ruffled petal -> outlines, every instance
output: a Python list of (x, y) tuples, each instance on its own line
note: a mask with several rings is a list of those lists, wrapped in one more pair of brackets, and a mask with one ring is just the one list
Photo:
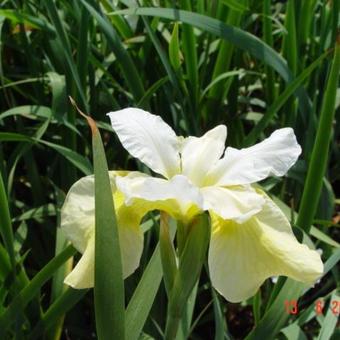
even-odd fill
[(182, 140), (181, 154), (182, 164), (182, 173), (188, 177), (195, 185), (199, 186), (202, 184), (207, 173), (220, 158), (224, 152), (227, 133), (227, 129), (225, 125), (220, 125), (206, 133), (201, 137), (187, 137)]
[[(93, 287), (94, 281), (94, 230), (95, 226), (94, 205), (94, 176), (88, 176), (79, 180), (71, 187), (61, 211), (61, 227), (67, 237), (78, 251), (83, 254), (81, 258), (71, 273), (65, 278), (65, 283), (70, 285), (75, 288), (88, 288)], [(123, 277), (125, 278), (132, 274), (139, 265), (140, 258), (143, 250), (143, 234), (139, 226), (142, 218), (148, 210), (143, 207), (129, 207), (124, 204), (124, 198), (122, 193), (116, 191), (114, 195), (114, 199), (122, 258)], [(110, 172), (110, 176), (112, 187), (114, 184), (114, 172)]]
[(296, 240), (289, 223), (281, 211), (268, 197), (264, 196), (266, 200), (264, 207), (259, 213), (241, 225), (234, 222), (224, 220), (213, 214), (212, 219), (212, 233), (209, 251), (209, 263), (210, 275), (213, 285), (229, 302), (240, 302), (254, 295), (266, 278), (279, 275), (287, 276), (296, 280), (310, 284), (316, 281), (323, 273), (323, 265), (319, 254)]
[(177, 175), (169, 180), (151, 177), (142, 173), (136, 172), (131, 172), (128, 176), (122, 177), (117, 176), (116, 180), (117, 188), (124, 194), (126, 206), (136, 206), (140, 204), (145, 207), (148, 211), (153, 210), (160, 210), (168, 213), (175, 218), (180, 220), (187, 221), (203, 210), (203, 199), (198, 188), (192, 185), (184, 175)]
[(134, 157), (139, 159), (155, 172), (161, 174), (167, 178), (170, 178), (180, 172), (179, 141), (174, 131), (159, 116), (151, 114), (143, 110), (135, 108), (128, 108), (121, 110), (108, 113), (113, 128), (125, 149)]
[(224, 219), (233, 220), (238, 223), (242, 223), (261, 210), (265, 201), (263, 197), (250, 187), (235, 186), (227, 188), (219, 187), (205, 187), (201, 189), (204, 201), (204, 209), (210, 211)]
[(224, 156), (207, 175), (205, 185), (218, 185), (222, 186), (229, 185), (236, 185), (253, 183), (262, 180), (271, 175), (279, 176), (283, 176), (296, 161), (301, 152), (301, 148), (297, 142), (292, 128), (284, 128), (274, 131), (270, 137), (259, 143), (251, 147), (239, 150), (229, 147), (227, 148)]

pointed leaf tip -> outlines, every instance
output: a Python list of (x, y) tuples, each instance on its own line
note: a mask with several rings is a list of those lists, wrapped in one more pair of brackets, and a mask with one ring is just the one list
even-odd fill
[(93, 137), (98, 131), (98, 129), (95, 122), (91, 117), (80, 110), (77, 104), (74, 99), (70, 96), (68, 96), (71, 103), (78, 112), (80, 114), (87, 120), (89, 126), (90, 126)]

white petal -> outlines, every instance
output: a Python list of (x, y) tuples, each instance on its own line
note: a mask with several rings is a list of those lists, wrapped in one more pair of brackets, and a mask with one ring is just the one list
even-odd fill
[[(61, 226), (66, 236), (71, 242), (77, 250), (83, 254), (77, 265), (64, 281), (75, 288), (89, 288), (93, 286), (94, 278), (94, 230), (95, 226), (94, 205), (94, 176), (87, 176), (76, 182), (71, 188), (67, 196), (61, 211)], [(139, 265), (140, 258), (143, 250), (143, 234), (139, 225), (142, 218), (148, 210), (131, 207), (127, 207), (124, 203), (124, 197), (120, 192), (116, 191), (114, 197), (119, 236), (122, 258), (123, 277), (125, 278), (132, 274)], [(114, 172), (110, 172), (111, 185), (114, 186)], [(124, 174), (120, 172), (116, 174)]]
[(262, 196), (249, 186), (245, 187), (237, 186), (239, 187), (231, 187), (227, 188), (219, 187), (205, 187), (201, 189), (204, 201), (204, 209), (207, 210), (212, 211), (217, 215), (224, 219), (228, 219), (236, 221), (238, 223), (242, 223), (261, 210), (264, 203), (265, 202)]
[(67, 237), (79, 252), (84, 253), (88, 243), (89, 238), (93, 234), (95, 221), (94, 212), (94, 176), (87, 176), (82, 178), (72, 185), (67, 195), (61, 210), (61, 227)]
[(206, 185), (233, 185), (254, 183), (263, 179), (271, 175), (279, 176), (283, 176), (296, 161), (301, 152), (301, 148), (297, 142), (292, 128), (285, 128), (274, 131), (270, 137), (259, 143), (251, 147), (239, 150), (229, 147), (227, 148), (224, 156), (208, 174), (206, 181)]
[(181, 148), (182, 168), (182, 173), (188, 177), (195, 185), (200, 186), (202, 183), (207, 173), (211, 168), (220, 158), (224, 152), (227, 133), (227, 129), (225, 125), (220, 125), (206, 133), (201, 137), (193, 137), (191, 136), (183, 139)]
[(76, 289), (81, 289), (90, 288), (94, 286), (94, 243), (95, 245), (94, 238), (94, 234), (89, 241), (85, 251), (75, 267), (67, 276), (64, 281), (64, 283)]
[(262, 211), (243, 224), (237, 224), (232, 221), (225, 221), (216, 216), (212, 215), (212, 233), (209, 252), (209, 262), (210, 276), (214, 287), (228, 300), (232, 302), (239, 302), (253, 296), (265, 279), (272, 276), (283, 275), (310, 284), (316, 281), (323, 274), (323, 265), (319, 254), (297, 241), (286, 218), (280, 210), (269, 198), (265, 197), (266, 203)]
[(151, 177), (138, 172), (133, 172), (125, 177), (117, 177), (116, 181), (118, 189), (123, 193), (126, 199), (125, 203), (128, 205), (135, 205), (138, 201), (142, 201), (144, 205), (149, 210), (162, 210), (167, 212), (174, 217), (180, 219), (189, 219), (202, 210), (203, 204), (203, 200), (198, 188), (192, 185), (184, 175), (177, 175), (169, 180)]
[(179, 142), (175, 133), (160, 117), (149, 113), (140, 109), (134, 108), (129, 108), (108, 113), (113, 128), (125, 149), (134, 157), (139, 159), (154, 171), (168, 178), (170, 178), (180, 172)]

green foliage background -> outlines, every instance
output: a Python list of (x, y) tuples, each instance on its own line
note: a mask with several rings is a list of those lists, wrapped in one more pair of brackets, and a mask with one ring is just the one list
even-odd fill
[[(334, 339), (340, 334), (336, 329), (337, 320), (332, 310), (332, 301), (339, 301), (339, 271), (336, 265), (340, 258), (339, 242), (339, 191), (335, 190), (340, 175), (339, 124), (335, 124), (339, 111), (339, 95), (338, 80), (340, 59), (339, 26), (340, 0), (272, 1), (268, 0), (178, 1), (2, 0), (0, 7), (0, 254), (0, 339), (96, 339), (93, 291), (76, 291), (63, 285), (63, 279), (78, 256), (59, 231), (60, 209), (68, 189), (79, 177), (93, 173), (91, 135), (86, 122), (76, 111), (68, 100), (69, 95), (95, 120), (101, 132), (109, 169), (131, 169), (148, 170), (125, 152), (112, 131), (105, 113), (129, 106), (136, 106), (160, 115), (181, 135), (200, 135), (218, 123), (228, 125), (228, 144), (240, 149), (261, 140), (275, 129), (286, 126), (293, 127), (304, 152), (285, 178), (271, 178), (261, 183), (289, 216), (299, 238), (321, 250), (326, 267), (325, 275), (315, 287), (307, 290), (292, 280), (267, 281), (255, 297), (241, 304), (228, 304), (212, 288), (205, 269), (189, 300), (177, 339), (243, 339), (248, 335), (249, 339)], [(125, 323), (126, 339), (162, 339), (166, 312), (166, 292), (161, 280), (161, 267), (157, 245), (159, 228), (157, 213), (144, 218), (145, 248), (139, 270), (125, 282)], [(285, 301), (299, 300), (299, 314), (289, 316), (285, 309)], [(324, 314), (316, 314), (315, 303), (321, 300), (325, 303)]]

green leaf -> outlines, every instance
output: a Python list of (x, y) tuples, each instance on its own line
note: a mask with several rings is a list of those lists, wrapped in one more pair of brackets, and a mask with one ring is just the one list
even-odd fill
[(291, 279), (287, 279), (285, 283), (274, 301), (256, 327), (247, 335), (246, 340), (267, 339), (274, 339), (276, 335), (281, 329), (285, 324), (290, 316), (286, 311), (284, 307), (285, 305), (285, 301), (297, 300), (301, 294), (305, 287), (305, 285), (299, 282), (295, 281)]
[(63, 146), (50, 142), (39, 139), (34, 138), (24, 135), (16, 133), (12, 133), (0, 132), (0, 141), (17, 142), (28, 142), (33, 143), (37, 142), (48, 146), (58, 152), (68, 160), (86, 175), (92, 174), (92, 167), (88, 159), (79, 154), (72, 150)]
[(245, 4), (239, 1), (235, 0), (222, 0), (223, 4), (224, 4), (230, 8), (236, 11), (241, 11), (241, 12), (249, 10), (248, 6)]
[(34, 16), (32, 16), (26, 13), (17, 11), (18, 10), (4, 9), (0, 9), (0, 17), (2, 16), (12, 21), (13, 24), (17, 24), (19, 23), (23, 24), (27, 24), (31, 26), (36, 29), (40, 29), (46, 31), (54, 36), (55, 36), (55, 30), (53, 26), (44, 19), (40, 17)]
[(169, 296), (174, 283), (176, 273), (177, 269), (176, 258), (176, 254), (170, 234), (170, 228), (169, 221), (170, 217), (165, 213), (161, 212), (160, 223), (160, 228), (159, 237), (161, 257), (162, 263), (164, 282), (167, 294), (169, 298)]
[(0, 338), (4, 338), (4, 334), (7, 329), (15, 322), (18, 311), (22, 309), (39, 293), (40, 289), (53, 275), (56, 270), (71, 257), (77, 252), (72, 246), (68, 246), (65, 250), (55, 257), (36, 274), (33, 278), (19, 293), (11, 302), (5, 310), (0, 316)]
[(121, 340), (125, 339), (125, 310), (124, 283), (122, 275), (122, 269), (121, 256), (117, 224), (114, 207), (113, 197), (106, 159), (104, 149), (100, 135), (95, 123), (91, 118), (86, 116), (92, 132), (92, 140), (95, 186), (95, 272), (94, 289), (95, 311), (97, 335), (99, 340), (103, 340), (114, 339)]
[(302, 71), (300, 75), (287, 85), (286, 89), (282, 92), (261, 119), (247, 136), (244, 142), (244, 146), (248, 146), (254, 144), (256, 140), (260, 134), (268, 125), (272, 120), (276, 112), (286, 103), (289, 98), (301, 85), (305, 80), (321, 63), (325, 59), (329, 52), (323, 54), (316, 60), (304, 70)]
[(340, 296), (335, 290), (334, 293), (331, 295), (330, 304), (325, 317), (318, 337), (317, 340), (329, 340), (331, 337), (337, 325), (338, 320), (339, 306)]
[(179, 324), (180, 321), (183, 315), (183, 311), (191, 292), (199, 277), (206, 254), (210, 236), (209, 217), (205, 214), (198, 216), (189, 224), (185, 227), (189, 229), (184, 248), (180, 256), (178, 269), (175, 276), (173, 286), (170, 293), (168, 307), (168, 311), (165, 335), (165, 339), (172, 339), (176, 336)]
[(126, 310), (126, 339), (137, 339), (141, 333), (155, 299), (163, 275), (161, 262), (159, 245), (158, 244), (135, 290)]
[(100, 12), (90, 5), (83, 0), (81, 0), (82, 3), (90, 13), (97, 21), (101, 29), (106, 37), (110, 47), (113, 51), (121, 67), (122, 72), (128, 86), (136, 101), (140, 100), (143, 96), (144, 92), (143, 84), (136, 67), (132, 60), (130, 56), (125, 49), (117, 33), (110, 23), (106, 18), (102, 16)]
[(13, 271), (15, 269), (15, 258), (14, 245), (13, 247), (14, 241), (11, 219), (10, 214), (7, 196), (2, 176), (0, 171), (0, 214), (1, 218), (0, 223), (0, 234), (5, 245), (7, 251), (9, 255)]
[[(143, 8), (132, 8), (107, 14), (110, 16), (115, 15), (140, 15), (160, 17), (176, 21), (182, 21), (183, 23), (192, 25), (219, 37), (233, 44), (239, 48), (246, 51), (256, 58), (268, 65), (278, 72), (286, 82), (290, 82), (293, 78), (285, 60), (272, 48), (257, 37), (243, 30), (233, 26), (228, 25), (221, 21), (204, 15), (182, 10), (166, 8), (156, 8), (147, 7)], [(300, 87), (297, 91), (297, 95), (300, 100), (300, 108), (306, 116), (310, 109), (310, 101), (305, 90)]]
[(180, 58), (179, 37), (178, 39), (178, 23), (175, 23), (171, 37), (171, 39), (169, 45), (169, 59), (172, 66), (176, 71), (180, 69), (181, 65)]
[(55, 204), (49, 203), (39, 207), (31, 209), (27, 211), (26, 211), (20, 215), (13, 218), (13, 221), (24, 221), (30, 219), (39, 219), (50, 216), (55, 216), (57, 212), (57, 210)]
[(247, 32), (235, 27), (225, 24), (219, 20), (206, 16), (188, 11), (166, 8), (149, 8), (131, 8), (126, 10), (116, 11), (107, 15), (142, 15), (160, 17), (182, 22), (199, 28), (210, 33), (220, 37), (234, 44), (238, 47), (248, 52), (260, 60), (274, 68), (286, 81), (291, 80), (291, 74), (284, 59), (276, 52), (257, 37)]
[(46, 145), (58, 152), (68, 160), (84, 174), (89, 175), (93, 173), (92, 166), (88, 159), (76, 152), (66, 147), (57, 144), (42, 140), (38, 141), (42, 144)]
[(86, 109), (87, 105), (86, 96), (84, 92), (74, 60), (73, 61), (71, 46), (63, 25), (63, 22), (60, 17), (57, 9), (55, 3), (51, 0), (46, 0), (44, 3), (57, 33), (58, 38), (60, 41), (61, 46), (63, 46), (61, 52), (64, 56), (68, 67), (72, 76), (76, 86), (83, 105)]
[(306, 231), (309, 232), (315, 215), (321, 192), (323, 180), (327, 164), (329, 148), (331, 138), (335, 107), (336, 92), (338, 87), (338, 83), (340, 68), (340, 38), (338, 35), (338, 40), (335, 49), (333, 60), (324, 95), (317, 132), (312, 152), (304, 188), (298, 216), (297, 225)]
[(35, 326), (31, 332), (28, 336), (28, 340), (34, 340), (39, 338), (47, 331), (56, 324), (62, 315), (63, 315), (79, 302), (88, 291), (87, 289), (78, 290), (70, 288), (67, 288), (65, 292), (52, 304), (49, 307), (40, 320)]

